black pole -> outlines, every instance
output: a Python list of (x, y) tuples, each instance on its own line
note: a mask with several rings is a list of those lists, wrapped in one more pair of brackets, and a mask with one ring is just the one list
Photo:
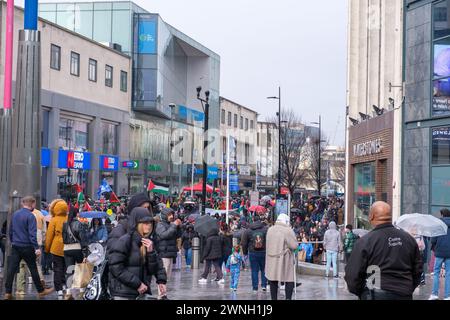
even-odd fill
[(278, 175), (278, 194), (281, 194), (281, 151), (280, 147), (281, 149), (281, 87), (279, 87), (279, 94), (278, 98), (279, 102), (278, 123), (279, 143), (279, 148)]
[[(202, 196), (202, 214), (203, 216), (206, 212), (206, 195), (207, 175), (208, 168), (207, 163), (205, 157), (206, 159), (207, 153), (208, 139), (204, 137), (204, 146), (203, 167), (203, 175)], [(205, 115), (204, 126), (204, 130), (205, 134), (208, 130), (209, 126), (209, 103), (207, 99), (205, 106)]]
[(147, 191), (148, 183), (148, 159), (146, 159), (148, 158), (144, 159), (144, 192)]
[(319, 196), (322, 196), (321, 189), (321, 117), (319, 114), (319, 146), (318, 150), (319, 154), (318, 161), (318, 179), (319, 183), (318, 186)]

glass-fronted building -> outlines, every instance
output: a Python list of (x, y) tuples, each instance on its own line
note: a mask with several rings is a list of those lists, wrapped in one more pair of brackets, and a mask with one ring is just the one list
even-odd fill
[[(133, 60), (132, 79), (132, 98), (130, 102), (131, 117), (130, 122), (130, 160), (139, 161), (139, 169), (129, 170), (129, 188), (132, 193), (144, 188), (144, 173), (162, 182), (170, 183), (169, 167), (170, 132), (178, 128), (189, 129), (195, 137), (194, 141), (199, 140), (201, 132), (194, 129), (203, 127), (204, 115), (202, 107), (197, 98), (196, 88), (201, 85), (204, 90), (210, 90), (210, 106), (209, 127), (219, 129), (220, 111), (219, 103), (220, 57), (215, 53), (168, 24), (157, 14), (151, 13), (129, 1), (114, 2), (40, 3), (38, 12), (41, 17), (98, 42), (105, 44), (130, 56)], [(174, 191), (191, 181), (188, 172), (191, 162), (173, 166), (172, 175)], [(175, 105), (174, 109), (169, 108), (171, 104)], [(143, 164), (148, 162), (147, 169)], [(200, 155), (198, 163), (202, 163)]]
[(404, 43), (405, 65), (404, 70), (405, 92), (405, 102), (403, 108), (403, 185), (402, 208), (403, 213), (419, 212), (440, 216), (439, 211), (443, 208), (450, 208), (450, 4), (450, 0), (436, 1), (427, 0), (417, 1), (407, 0), (405, 14), (405, 39)]

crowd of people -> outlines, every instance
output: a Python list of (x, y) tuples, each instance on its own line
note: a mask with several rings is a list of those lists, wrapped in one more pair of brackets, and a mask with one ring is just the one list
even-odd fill
[[(67, 280), (73, 275), (72, 265), (86, 263), (90, 245), (96, 243), (105, 246), (107, 266), (102, 279), (108, 297), (117, 300), (137, 299), (147, 296), (155, 296), (159, 299), (169, 299), (167, 283), (171, 281), (172, 270), (181, 268), (183, 255), (185, 268), (189, 269), (192, 262), (194, 238), (200, 238), (200, 259), (204, 264), (204, 269), (198, 281), (200, 285), (214, 280), (219, 285), (224, 285), (226, 276), (230, 277), (230, 290), (237, 292), (241, 270), (250, 270), (253, 293), (270, 291), (271, 299), (277, 299), (279, 289), (284, 287), (286, 299), (291, 299), (295, 287), (301, 285), (296, 280), (295, 268), (297, 261), (326, 265), (326, 278), (333, 268), (333, 277), (338, 278), (339, 253), (344, 253), (347, 264), (346, 279), (350, 291), (361, 297), (368, 295), (362, 291), (360, 278), (361, 258), (363, 246), (371, 245), (354, 233), (351, 225), (343, 226), (343, 199), (319, 197), (294, 201), (290, 218), (287, 214), (274, 215), (273, 201), (263, 201), (259, 204), (266, 209), (251, 213), (249, 198), (244, 196), (234, 196), (230, 202), (231, 213), (228, 220), (222, 213), (223, 201), (219, 200), (210, 203), (209, 207), (220, 212), (210, 215), (217, 223), (207, 233), (197, 232), (195, 223), (201, 215), (195, 199), (161, 199), (142, 193), (113, 206), (94, 206), (97, 211), (111, 210), (114, 214), (105, 219), (94, 218), (89, 221), (81, 217), (78, 206), (60, 199), (55, 200), (40, 211), (36, 209), (36, 200), (32, 197), (22, 198), (22, 208), (13, 215), (8, 236), (4, 228), (2, 235), (10, 237), (12, 247), (5, 279), (5, 299), (13, 299), (13, 283), (16, 278), (16, 295), (25, 295), (26, 273), (30, 273), (39, 297), (44, 297), (55, 290), (59, 296), (69, 299), (75, 298)], [(423, 278), (423, 260), (417, 256), (414, 247), (415, 243), (420, 256), (424, 252), (419, 239), (412, 245), (409, 238), (403, 242), (410, 244), (414, 259), (413, 274), (414, 281), (409, 288), (416, 287), (422, 280), (416, 281), (417, 272)], [(449, 263), (448, 240), (438, 238), (431, 242), (436, 258), (436, 266)], [(387, 212), (391, 208), (374, 209), (374, 231), (391, 225), (386, 221), (393, 218)], [(51, 270), (53, 274), (53, 288), (47, 287), (44, 277)], [(436, 297), (438, 288), (435, 277), (432, 299)], [(158, 293), (153, 294), (151, 286), (153, 279), (156, 284)], [(41, 213), (48, 211), (48, 218)], [(409, 292), (401, 297), (409, 297)]]

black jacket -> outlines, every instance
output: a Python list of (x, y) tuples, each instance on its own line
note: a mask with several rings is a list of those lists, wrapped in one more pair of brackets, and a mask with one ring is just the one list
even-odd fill
[(187, 250), (191, 248), (192, 246), (192, 240), (196, 235), (197, 234), (193, 231), (190, 232), (186, 231), (182, 234), (182, 245), (184, 250)]
[(223, 254), (222, 253), (222, 243), (220, 238), (218, 234), (216, 233), (211, 233), (206, 239), (205, 247), (203, 251), (203, 256), (201, 260), (213, 260), (217, 259), (222, 258)]
[(135, 208), (139, 207), (145, 203), (147, 203), (145, 202), (151, 203), (151, 202), (147, 194), (145, 193), (139, 193), (141, 194), (137, 194), (130, 199), (129, 203), (127, 208), (128, 214), (131, 214), (132, 210)]
[(391, 223), (378, 226), (368, 234), (357, 241), (355, 245), (345, 270), (345, 279), (347, 283), (349, 291), (360, 297), (366, 287), (367, 271), (370, 266), (380, 267), (381, 276), (380, 289), (405, 296), (410, 296), (419, 284), (423, 268), (421, 256), (416, 240), (409, 234), (401, 230), (396, 229)]
[(134, 299), (140, 295), (137, 290), (142, 283), (146, 284), (149, 289), (147, 293), (151, 294), (150, 287), (151, 277), (155, 275), (157, 284), (166, 284), (167, 278), (163, 263), (155, 250), (146, 254), (145, 259), (141, 256), (140, 248), (142, 244), (141, 241), (142, 237), (137, 233), (136, 228), (137, 221), (145, 212), (134, 211), (130, 217), (128, 232), (113, 243), (107, 254), (110, 275), (109, 278), (109, 287), (111, 295), (121, 297)]
[(66, 221), (63, 225), (63, 231), (62, 235), (64, 244), (74, 244), (79, 243), (84, 256), (87, 257), (88, 253), (89, 239), (89, 234), (88, 227), (83, 224), (76, 219), (74, 219), (70, 224), (70, 228), (71, 234), (69, 231), (69, 225)]
[(161, 258), (176, 258), (178, 251), (177, 242), (177, 238), (181, 238), (181, 227), (167, 221), (167, 217), (163, 216), (161, 221), (156, 225), (155, 238), (156, 244), (156, 248)]
[(250, 252), (265, 252), (265, 248), (264, 250), (255, 250), (253, 241), (254, 235), (257, 232), (263, 233), (265, 238), (266, 238), (267, 234), (267, 227), (260, 221), (256, 221), (250, 225), (249, 229), (243, 232), (241, 240), (241, 245), (244, 255), (247, 255), (249, 251)]
[(226, 256), (227, 257), (231, 255), (233, 247), (233, 235), (231, 234), (222, 234), (220, 235), (222, 246), (222, 256)]
[(432, 238), (431, 242), (432, 248), (432, 249), (435, 253), (435, 256), (441, 258), (450, 258), (450, 218), (448, 217), (446, 218), (442, 218), (442, 222), (443, 220), (447, 225), (449, 228), (446, 235)]
[(114, 228), (108, 236), (107, 245), (107, 249), (108, 251), (112, 247), (114, 242), (115, 242), (127, 233), (128, 225), (128, 217), (119, 221), (118, 225)]

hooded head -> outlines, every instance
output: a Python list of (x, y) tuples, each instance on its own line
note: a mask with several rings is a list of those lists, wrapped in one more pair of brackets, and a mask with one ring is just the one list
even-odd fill
[[(135, 230), (136, 231), (143, 237), (149, 236), (154, 230), (154, 222), (153, 218), (147, 208), (140, 207), (136, 207), (132, 211), (128, 220), (128, 232), (132, 234)], [(141, 224), (145, 224), (150, 222), (152, 226), (149, 234), (144, 234), (142, 231), (142, 226), (139, 225)]]
[(288, 215), (284, 214), (280, 214), (277, 219), (277, 222), (280, 222), (284, 224), (289, 225), (290, 220)]
[(331, 223), (330, 221), (329, 228), (331, 230), (337, 230), (337, 227), (335, 222), (333, 220)]
[(160, 217), (161, 215), (161, 220), (165, 222), (170, 222), (169, 220), (169, 216), (172, 215), (173, 217), (175, 213), (174, 210), (173, 210), (169, 208), (164, 208), (161, 210)]
[(65, 217), (68, 215), (68, 211), (69, 211), (68, 205), (64, 200), (60, 199), (55, 199), (50, 205), (49, 209), (52, 216), (53, 217), (58, 216)]
[(128, 212), (130, 215), (134, 208), (143, 206), (144, 205), (148, 203), (148, 206), (146, 207), (150, 207), (150, 204), (151, 202), (149, 198), (146, 193), (139, 193), (141, 194), (137, 194), (131, 198), (129, 203), (128, 206)]
[(378, 201), (373, 204), (370, 210), (369, 219), (370, 223), (375, 227), (382, 224), (391, 223), (392, 221), (392, 217), (391, 206), (385, 202), (381, 201)]

